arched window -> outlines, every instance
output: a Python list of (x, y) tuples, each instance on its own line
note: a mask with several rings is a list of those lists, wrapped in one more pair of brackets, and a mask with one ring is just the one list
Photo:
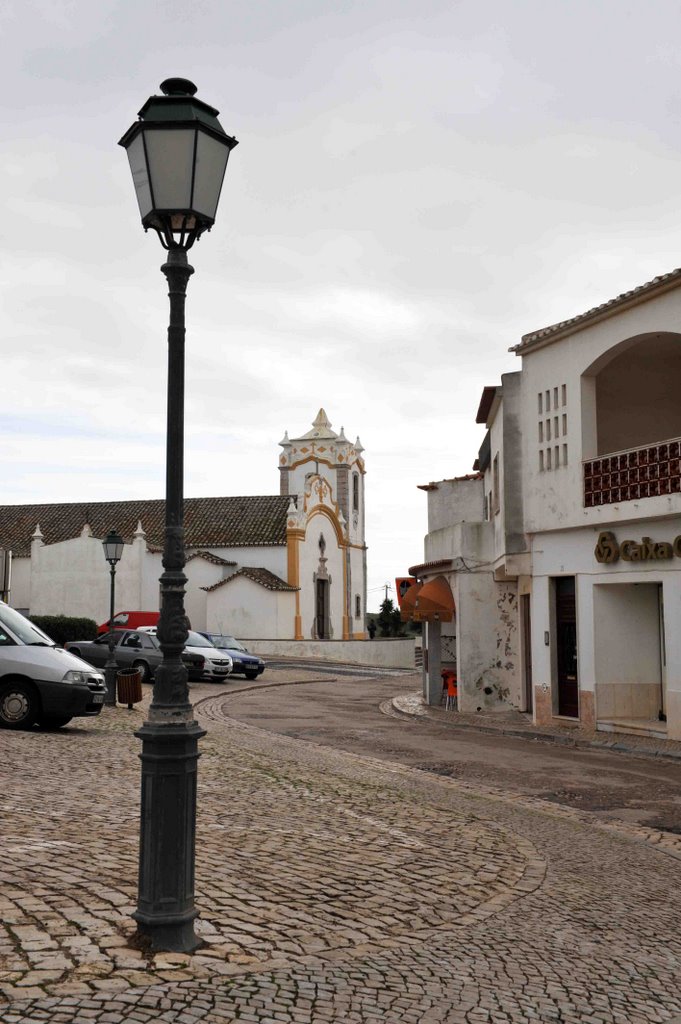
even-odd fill
[(359, 474), (355, 472), (352, 479), (352, 507), (354, 512), (359, 512)]

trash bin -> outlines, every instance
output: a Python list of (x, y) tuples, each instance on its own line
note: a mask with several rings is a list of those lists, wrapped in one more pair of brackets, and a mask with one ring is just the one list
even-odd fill
[(447, 710), (453, 709), (457, 710), (458, 688), (457, 670), (451, 669), (442, 669), (441, 674), (443, 685), (443, 696), (445, 696), (445, 706)]
[(118, 702), (122, 704), (127, 704), (129, 710), (131, 710), (134, 703), (142, 702), (142, 681), (141, 672), (137, 669), (132, 669), (122, 669), (117, 671), (117, 680)]

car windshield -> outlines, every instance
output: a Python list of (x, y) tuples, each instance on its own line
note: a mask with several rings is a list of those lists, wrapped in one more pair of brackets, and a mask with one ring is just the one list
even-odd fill
[(189, 630), (188, 637), (186, 643), (187, 646), (196, 647), (215, 648), (214, 644), (199, 633)]
[(211, 634), (211, 638), (214, 644), (218, 647), (242, 651), (246, 650), (242, 644), (232, 636), (219, 634)]
[(53, 640), (24, 616), (0, 601), (0, 625), (8, 629), (20, 643), (27, 645), (42, 646), (56, 646)]

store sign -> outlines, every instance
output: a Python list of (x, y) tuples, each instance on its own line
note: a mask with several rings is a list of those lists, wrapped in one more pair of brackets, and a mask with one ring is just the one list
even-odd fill
[(609, 531), (603, 531), (599, 535), (595, 550), (595, 556), (598, 563), (611, 564), (619, 560), (635, 562), (671, 560), (674, 556), (681, 558), (681, 535), (677, 536), (673, 542), (657, 542), (648, 537), (643, 537), (640, 542), (632, 540), (625, 540), (618, 542), (614, 534)]

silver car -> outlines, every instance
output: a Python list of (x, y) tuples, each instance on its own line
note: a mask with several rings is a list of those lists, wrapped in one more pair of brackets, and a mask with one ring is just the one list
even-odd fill
[[(219, 681), (228, 677), (232, 671), (233, 665), (231, 657), (223, 651), (219, 651), (210, 641), (197, 632), (189, 630), (186, 644), (184, 649), (186, 653), (203, 657), (204, 663), (202, 679), (210, 681)], [(157, 626), (148, 627), (139, 627), (138, 632), (157, 636)]]

